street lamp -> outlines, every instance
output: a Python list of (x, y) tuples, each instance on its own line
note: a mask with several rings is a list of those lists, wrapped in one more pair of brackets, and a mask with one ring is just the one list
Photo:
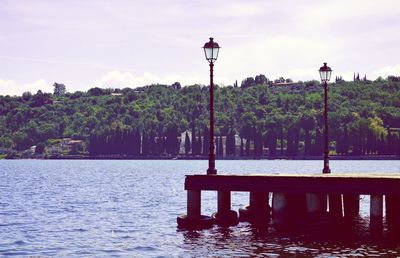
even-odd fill
[(218, 43), (214, 42), (212, 37), (210, 37), (210, 41), (206, 43), (203, 47), (206, 59), (209, 63), (210, 69), (210, 102), (209, 106), (210, 116), (210, 133), (209, 156), (209, 164), (207, 172), (207, 175), (217, 174), (217, 170), (215, 168), (215, 164), (214, 141), (214, 96), (213, 90), (214, 92), (213, 77), (213, 69), (214, 63), (217, 59), (219, 51), (219, 47)]
[(332, 73), (332, 69), (326, 65), (328, 63), (324, 63), (324, 67), (323, 65), (319, 70), (321, 80), (324, 85), (324, 162), (323, 173), (330, 173), (331, 171), (329, 167), (329, 146), (328, 135), (329, 137), (328, 128), (328, 114), (327, 110), (328, 102), (328, 82), (330, 79)]

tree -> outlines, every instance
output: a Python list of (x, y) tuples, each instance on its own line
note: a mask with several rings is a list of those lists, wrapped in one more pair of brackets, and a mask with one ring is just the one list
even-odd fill
[[(86, 92), (65, 93), (65, 97), (60, 97), (39, 91), (34, 95), (25, 92), (22, 96), (0, 96), (0, 145), (19, 150), (24, 150), (39, 142), (66, 137), (75, 137), (88, 143), (90, 155), (127, 155), (131, 157), (140, 155), (143, 151), (149, 155), (173, 155), (178, 152), (180, 135), (186, 131), (194, 131), (194, 137), (190, 147), (192, 154), (208, 156), (209, 147), (209, 115), (208, 111), (209, 88), (201, 85), (184, 86), (179, 91), (168, 85), (151, 85), (133, 89), (106, 89), (94, 88)], [(304, 155), (322, 155), (317, 149), (321, 147), (321, 130), (323, 123), (323, 97), (319, 81), (298, 82), (290, 91), (287, 87), (263, 84), (264, 76), (259, 75), (254, 79), (245, 80), (242, 88), (228, 87), (216, 87), (214, 96), (215, 116), (215, 135), (223, 136), (227, 155), (234, 155), (234, 134), (238, 133), (242, 139), (241, 154), (253, 152), (257, 155), (268, 147), (268, 155), (291, 153), (304, 153)], [(399, 133), (393, 130), (389, 133), (388, 128), (400, 128), (400, 82), (397, 77), (364, 82), (358, 81), (337, 83), (332, 85), (330, 93), (329, 114), (331, 144), (335, 146), (338, 154), (357, 153), (369, 155), (397, 152)], [(171, 133), (171, 123), (175, 125), (175, 137)], [(52, 105), (54, 97), (59, 98), (57, 105)], [(110, 96), (114, 92), (120, 92), (121, 96)], [(285, 82), (290, 80), (279, 78)]]
[(255, 84), (266, 85), (268, 82), (268, 80), (265, 75), (261, 74), (256, 76), (255, 77)]
[(241, 86), (243, 88), (247, 88), (255, 85), (256, 84), (254, 79), (253, 77), (250, 77), (246, 78), (246, 79), (242, 81)]
[(202, 147), (203, 152), (203, 156), (207, 156), (209, 152), (210, 140), (209, 135), (210, 137), (209, 133), (210, 133), (208, 128), (209, 127), (205, 126), (203, 132), (203, 149)]
[(171, 86), (173, 89), (177, 89), (177, 90), (181, 89), (181, 84), (178, 82), (173, 83)]
[(62, 96), (65, 95), (66, 91), (66, 86), (63, 84), (54, 82), (56, 83), (53, 84), (54, 90), (54, 95), (60, 97), (58, 96)]
[(22, 94), (22, 98), (24, 101), (28, 101), (31, 100), (32, 96), (32, 93), (29, 91), (27, 91)]
[(185, 137), (185, 155), (187, 156), (189, 153), (191, 149), (191, 144), (189, 136), (187, 131), (186, 130)]
[(37, 144), (35, 150), (35, 154), (43, 154), (45, 148), (45, 144), (42, 142), (41, 142)]

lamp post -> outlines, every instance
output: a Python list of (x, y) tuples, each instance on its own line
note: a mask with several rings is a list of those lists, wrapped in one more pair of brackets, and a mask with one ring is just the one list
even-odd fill
[(214, 98), (213, 71), (214, 63), (217, 59), (219, 50), (219, 46), (218, 43), (214, 42), (212, 37), (210, 37), (210, 41), (206, 43), (203, 47), (206, 59), (209, 63), (210, 69), (210, 102), (209, 106), (210, 118), (210, 132), (209, 155), (209, 165), (207, 171), (207, 175), (212, 175), (217, 174), (217, 170), (215, 168), (215, 163), (214, 140)]
[(321, 80), (324, 86), (324, 162), (323, 173), (330, 173), (331, 171), (329, 167), (329, 144), (328, 135), (329, 137), (328, 128), (328, 113), (327, 109), (328, 103), (328, 82), (330, 79), (332, 72), (331, 68), (327, 66), (327, 63), (324, 63), (324, 67), (323, 65), (319, 70)]

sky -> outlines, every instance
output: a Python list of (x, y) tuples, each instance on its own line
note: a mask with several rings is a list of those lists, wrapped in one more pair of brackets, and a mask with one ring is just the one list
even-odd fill
[(177, 81), (184, 85), (209, 84), (209, 68), (202, 48), (211, 36), (222, 47), (214, 68), (214, 82), (220, 85), (232, 85), (236, 80), (240, 83), (244, 78), (261, 74), (272, 80), (281, 77), (290, 78), (294, 80), (319, 80), (318, 69), (325, 61), (333, 70), (332, 77), (341, 76), (347, 80), (352, 80), (354, 72), (373, 80), (379, 76), (386, 77), (390, 75), (400, 76), (400, 0), (344, 0), (324, 1), (302, 0), (294, 1), (216, 0), (140, 0), (70, 0), (66, 1), (40, 0), (0, 0), (0, 95), (20, 95), (27, 90), (35, 94), (39, 89), (45, 92), (53, 92), (53, 82), (64, 83), (68, 92), (85, 91), (93, 87), (111, 88), (138, 87), (154, 83), (171, 84)]

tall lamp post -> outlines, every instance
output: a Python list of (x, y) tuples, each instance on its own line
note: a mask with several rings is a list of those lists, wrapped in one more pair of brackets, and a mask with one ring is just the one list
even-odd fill
[(321, 80), (324, 86), (324, 162), (323, 173), (330, 173), (331, 171), (329, 167), (329, 143), (328, 136), (329, 138), (328, 127), (328, 113), (327, 109), (328, 105), (328, 82), (330, 79), (332, 73), (332, 69), (326, 65), (328, 64), (324, 62), (324, 66), (322, 66), (319, 70)]
[(210, 41), (206, 43), (203, 47), (206, 59), (209, 63), (210, 69), (210, 102), (209, 106), (210, 118), (210, 132), (209, 155), (209, 165), (207, 171), (207, 175), (212, 175), (217, 174), (217, 170), (215, 168), (215, 163), (214, 140), (214, 96), (213, 73), (213, 69), (214, 63), (217, 59), (219, 51), (219, 47), (218, 43), (214, 42), (212, 37), (210, 37)]

